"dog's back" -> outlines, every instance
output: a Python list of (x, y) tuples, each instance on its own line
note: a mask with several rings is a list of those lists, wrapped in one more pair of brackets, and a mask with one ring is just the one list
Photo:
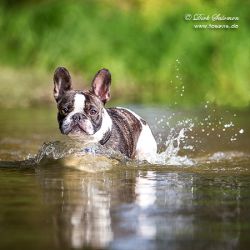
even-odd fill
[(133, 112), (127, 109), (123, 108), (108, 108), (107, 111), (112, 120), (112, 127), (111, 131), (110, 138), (107, 142), (107, 146), (118, 148), (120, 152), (131, 158), (135, 158), (141, 159), (141, 155), (150, 155), (155, 154), (157, 150), (157, 146), (155, 140), (149, 127), (145, 121), (139, 116)]

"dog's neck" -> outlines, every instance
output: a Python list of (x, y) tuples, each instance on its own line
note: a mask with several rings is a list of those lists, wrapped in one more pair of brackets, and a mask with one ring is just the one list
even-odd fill
[(101, 145), (103, 145), (107, 143), (111, 136), (111, 130), (108, 130), (104, 135), (102, 139), (102, 140), (99, 141)]
[(102, 124), (100, 128), (93, 136), (94, 141), (96, 142), (100, 142), (101, 144), (105, 144), (105, 143), (110, 137), (111, 136), (112, 122), (111, 118), (105, 108), (103, 108)]

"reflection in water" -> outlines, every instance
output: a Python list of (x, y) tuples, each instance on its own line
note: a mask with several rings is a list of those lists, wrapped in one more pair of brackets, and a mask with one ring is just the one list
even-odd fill
[[(156, 173), (152, 171), (147, 171), (145, 175), (139, 171), (138, 177), (136, 177), (136, 181), (135, 192), (137, 196), (136, 200), (136, 204), (138, 204), (141, 208), (142, 209), (146, 209), (151, 206), (154, 205), (156, 198), (156, 180), (155, 182)], [(145, 214), (141, 213), (138, 218), (138, 227), (137, 232), (141, 237), (150, 238), (154, 238), (156, 234), (156, 225), (152, 223), (146, 218)]]
[(53, 214), (55, 229), (57, 233), (59, 246), (67, 246), (75, 248), (81, 248), (88, 245), (94, 247), (106, 247), (110, 245), (115, 249), (130, 249), (134, 244), (145, 249), (150, 249), (150, 247), (156, 247), (160, 242), (177, 241), (183, 237), (193, 237), (194, 231), (193, 215), (182, 211), (192, 211), (193, 207), (193, 176), (183, 176), (177, 173), (165, 173), (163, 176), (155, 171), (128, 171), (113, 173), (98, 173), (92, 174), (75, 171), (71, 171), (59, 170), (60, 178), (58, 176), (58, 168), (56, 177), (49, 172), (40, 169), (38, 175), (43, 184), (46, 203), (53, 206), (54, 212)]
[(57, 232), (59, 244), (63, 246), (67, 245), (74, 248), (81, 248), (86, 245), (97, 247), (105, 247), (113, 239), (113, 235), (111, 229), (110, 202), (110, 194), (109, 190), (110, 180), (105, 176), (100, 179), (96, 176), (80, 174), (73, 171), (69, 173), (63, 171), (61, 178), (57, 179), (45, 175), (42, 179), (44, 186), (46, 202), (54, 206), (54, 222)]
[(75, 207), (72, 211), (70, 221), (72, 226), (71, 241), (72, 247), (77, 248), (81, 248), (85, 244), (99, 247), (107, 245), (112, 239), (111, 225), (110, 210), (110, 195), (105, 192), (101, 190), (91, 182), (86, 183), (84, 179), (81, 179), (79, 194), (81, 201)]
[[(130, 227), (131, 231), (131, 235), (138, 235), (138, 238), (133, 237), (132, 238), (118, 241), (118, 244), (114, 243), (114, 245), (118, 248), (122, 247), (123, 245), (128, 246), (123, 249), (129, 249), (129, 244), (133, 245), (135, 243), (146, 249), (156, 248), (162, 242), (166, 243), (171, 242), (183, 237), (192, 237), (194, 230), (193, 219), (193, 215), (189, 215), (185, 213), (178, 213), (184, 210), (192, 209), (193, 191), (193, 177), (191, 176), (184, 177), (176, 173), (167, 173), (162, 176), (155, 171), (139, 171), (136, 180), (135, 192), (137, 194), (135, 204), (138, 208), (132, 207), (130, 212), (122, 210), (117, 216), (124, 218), (124, 221), (120, 222), (120, 224), (127, 224), (126, 230)], [(126, 221), (128, 220), (134, 222), (132, 227)], [(158, 241), (153, 240), (158, 239)]]
[(138, 177), (136, 177), (136, 182), (135, 191), (137, 195), (136, 201), (139, 206), (143, 208), (146, 208), (150, 206), (151, 205), (153, 205), (156, 199), (156, 174), (154, 171), (147, 171), (146, 174), (142, 174), (144, 173), (140, 171), (139, 170)]
[(201, 248), (210, 249), (230, 249), (239, 246), (242, 238), (246, 237), (241, 227), (246, 218), (250, 219), (248, 211), (250, 202), (244, 203), (249, 196), (249, 187), (248, 177), (216, 174), (175, 172), (170, 172), (160, 168), (153, 170), (130, 168), (120, 166), (115, 169), (93, 173), (89, 173), (59, 166), (54, 162), (50, 168), (41, 166), (36, 171), (44, 193), (45, 203), (51, 207), (53, 216), (54, 234), (57, 238), (57, 244), (61, 249), (70, 248), (78, 249), (88, 246), (93, 248), (128, 249), (165, 249), (167, 245), (172, 249), (188, 248), (193, 249)]
[[(249, 244), (250, 220), (249, 211), (250, 207), (249, 192), (250, 188), (249, 175), (214, 174), (200, 173), (170, 172), (165, 169), (127, 168), (121, 165), (115, 169), (93, 173), (88, 173), (63, 167), (58, 161), (48, 163), (44, 166), (39, 166), (36, 170), (36, 176), (41, 186), (42, 196), (38, 195), (39, 187), (34, 191), (28, 188), (29, 184), (21, 181), (23, 188), (16, 191), (18, 199), (12, 195), (12, 203), (23, 209), (23, 218), (19, 219), (20, 212), (16, 213), (15, 221), (32, 222), (33, 228), (44, 226), (44, 219), (38, 220), (34, 216), (30, 218), (30, 207), (36, 208), (42, 204), (40, 198), (30, 200), (27, 206), (23, 197), (42, 197), (47, 211), (46, 215), (49, 225), (53, 225), (47, 232), (55, 239), (55, 243), (46, 249), (83, 249), (87, 247), (91, 249), (99, 249), (106, 248), (114, 250), (147, 249), (236, 249), (243, 248)], [(9, 183), (2, 177), (0, 184), (0, 190), (5, 190), (8, 185), (18, 187), (18, 179)], [(1, 226), (6, 229), (5, 235), (10, 234), (9, 220), (1, 220)], [(4, 205), (9, 199), (8, 194), (3, 196), (4, 191), (1, 197)], [(21, 226), (26, 230), (24, 234), (30, 235), (30, 226)], [(20, 242), (19, 235), (13, 235), (13, 242)], [(4, 209), (0, 207), (1, 212), (13, 209), (13, 205)], [(41, 234), (41, 241), (45, 237)], [(34, 178), (33, 174), (28, 178)], [(24, 172), (20, 171), (19, 176)], [(10, 247), (5, 249), (15, 249)]]

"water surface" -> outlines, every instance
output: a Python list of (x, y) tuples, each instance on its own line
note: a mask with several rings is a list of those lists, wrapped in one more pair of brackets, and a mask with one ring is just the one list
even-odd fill
[(162, 108), (149, 108), (131, 107), (149, 122), (157, 139), (161, 153), (151, 164), (143, 162), (128, 161), (119, 155), (84, 154), (80, 157), (71, 157), (73, 147), (58, 131), (55, 109), (47, 109), (1, 110), (0, 126), (0, 249), (248, 249), (250, 242), (250, 151), (250, 117), (248, 112), (240, 112), (221, 110), (212, 108), (192, 111), (171, 110)]

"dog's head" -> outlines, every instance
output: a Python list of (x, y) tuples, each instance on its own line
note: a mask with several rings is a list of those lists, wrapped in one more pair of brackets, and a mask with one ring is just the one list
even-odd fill
[(54, 74), (54, 97), (57, 103), (58, 111), (58, 121), (60, 130), (62, 134), (71, 135), (93, 135), (97, 133), (100, 129), (102, 127), (102, 123), (105, 122), (105, 114), (107, 114), (104, 108), (105, 103), (110, 99), (110, 92), (111, 76), (110, 72), (106, 69), (102, 69), (97, 72), (92, 82), (90, 90), (81, 91), (79, 90), (73, 90), (72, 87), (71, 77), (67, 69), (63, 67), (58, 67)]

